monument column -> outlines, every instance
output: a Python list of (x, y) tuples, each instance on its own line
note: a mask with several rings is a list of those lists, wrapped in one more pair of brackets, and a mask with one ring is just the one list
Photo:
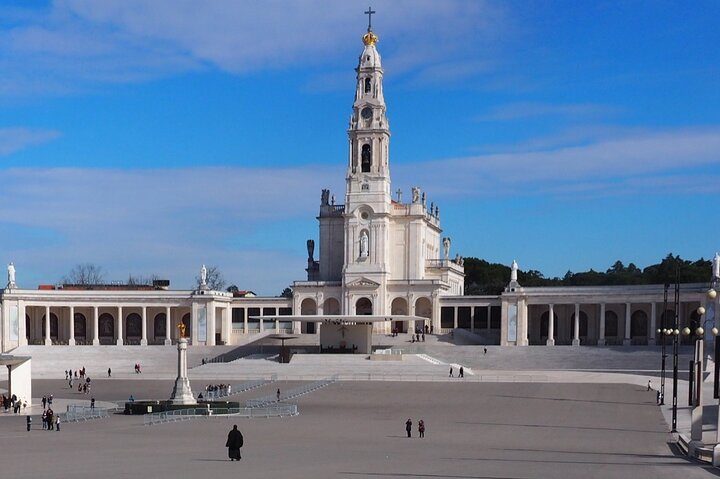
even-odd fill
[(142, 315), (141, 336), (141, 346), (145, 346), (148, 344), (147, 335), (147, 307), (144, 305), (141, 309), (142, 312), (141, 317)]
[(117, 332), (117, 336), (116, 345), (123, 345), (123, 324), (124, 320), (123, 315), (123, 310), (122, 306), (118, 306), (118, 317), (117, 321), (118, 325)]
[(656, 326), (657, 320), (656, 315), (657, 305), (654, 301), (651, 304), (651, 313), (649, 333), (648, 344), (650, 345), (654, 345), (656, 341)]
[(555, 346), (554, 331), (554, 304), (549, 305), (548, 328), (548, 335), (546, 343), (547, 346)]
[(627, 302), (625, 310), (625, 330), (623, 344), (625, 346), (631, 345), (631, 303)]
[(50, 332), (50, 307), (46, 305), (45, 310), (45, 335), (44, 342), (46, 346), (48, 346), (52, 345), (51, 337)]
[(170, 306), (166, 306), (166, 336), (164, 340), (164, 344), (167, 345), (171, 345), (171, 335), (172, 327), (171, 312), (171, 308)]
[(70, 346), (75, 345), (76, 341), (75, 340), (75, 331), (74, 333), (75, 325), (74, 310), (74, 306), (70, 306), (69, 309), (69, 325), (70, 331), (68, 343)]
[(606, 304), (601, 302), (600, 307), (599, 330), (599, 334), (598, 345), (603, 347), (606, 343), (605, 336), (605, 332)]
[(95, 345), (99, 345), (99, 325), (98, 306), (93, 306), (93, 335), (92, 344)]
[(580, 346), (579, 331), (579, 325), (580, 307), (580, 303), (575, 303), (575, 309), (573, 329), (573, 335), (572, 346)]

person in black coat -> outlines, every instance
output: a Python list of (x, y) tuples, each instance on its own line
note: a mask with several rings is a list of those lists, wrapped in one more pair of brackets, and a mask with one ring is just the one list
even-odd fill
[(240, 449), (243, 445), (243, 437), (241, 433), (237, 428), (237, 425), (234, 425), (232, 430), (229, 432), (226, 444), (226, 446), (228, 449), (228, 455), (232, 462), (233, 460), (241, 460)]
[(409, 438), (411, 437), (412, 425), (412, 421), (409, 417), (405, 424), (406, 426), (407, 437)]

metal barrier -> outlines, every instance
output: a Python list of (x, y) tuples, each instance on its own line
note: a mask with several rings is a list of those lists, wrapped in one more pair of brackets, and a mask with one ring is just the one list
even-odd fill
[(205, 399), (218, 399), (230, 396), (255, 389), (270, 383), (277, 381), (277, 374), (272, 374), (270, 379), (260, 379), (247, 381), (237, 385), (231, 385), (227, 388), (221, 389), (217, 391), (206, 391)]
[(68, 405), (65, 415), (65, 422), (74, 422), (85, 421), (94, 419), (107, 418), (110, 414), (116, 412), (117, 408), (109, 409), (111, 408), (100, 408), (81, 405)]
[(187, 420), (198, 418), (218, 418), (228, 417), (251, 418), (287, 417), (298, 415), (298, 409), (296, 404), (277, 404), (273, 406), (258, 408), (221, 408), (211, 409), (207, 407), (201, 408), (193, 408), (183, 409), (147, 414), (143, 416), (143, 421), (144, 425), (150, 425)]
[(322, 379), (300, 387), (292, 389), (280, 395), (279, 399), (276, 395), (269, 395), (254, 399), (250, 399), (246, 401), (246, 406), (252, 408), (256, 408), (265, 406), (269, 404), (277, 403), (298, 397), (311, 392), (325, 387), (339, 380), (337, 374), (329, 378)]
[(393, 348), (389, 348), (387, 349), (377, 349), (372, 352), (372, 354), (383, 355), (402, 355), (403, 353), (403, 349)]

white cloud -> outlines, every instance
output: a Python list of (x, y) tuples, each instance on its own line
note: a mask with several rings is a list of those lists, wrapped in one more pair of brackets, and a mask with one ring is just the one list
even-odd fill
[[(138, 81), (179, 72), (211, 67), (237, 74), (253, 72), (261, 69), (324, 65), (359, 51), (359, 40), (364, 30), (364, 2), (329, 2), (320, 0), (247, 2), (199, 2), (188, 0), (56, 0), (48, 10), (33, 10), (34, 15), (20, 15), (11, 27), (0, 33), (0, 63), (9, 74), (0, 81), (0, 94), (45, 89), (62, 92), (84, 87), (95, 82)], [(432, 69), (435, 62), (447, 62), (452, 70), (467, 75), (476, 70), (477, 58), (464, 60), (470, 43), (474, 53), (485, 54), (475, 40), (499, 35), (504, 18), (502, 10), (483, 1), (449, 0), (440, 4), (431, 1), (385, 0), (376, 2), (374, 24), (379, 34), (391, 47), (385, 52), (396, 73), (415, 70), (426, 76), (447, 75), (447, 69)]]
[[(673, 177), (696, 177), (699, 182), (707, 182), (704, 174), (693, 170), (720, 164), (720, 127), (708, 127), (653, 131), (630, 130), (624, 135), (620, 133), (581, 145), (561, 146), (534, 151), (515, 151), (417, 163), (410, 166), (400, 165), (394, 169), (403, 177), (420, 175), (426, 185), (433, 185), (442, 195), (494, 194), (523, 194), (558, 193), (562, 191), (592, 190), (597, 194), (598, 190), (633, 193), (641, 191), (656, 193), (651, 187), (651, 183), (640, 179), (665, 177), (665, 193), (686, 188)], [(720, 186), (716, 183), (709, 186), (715, 192)]]
[(621, 110), (619, 108), (608, 105), (589, 103), (559, 104), (532, 102), (520, 102), (496, 106), (486, 113), (475, 118), (479, 121), (503, 121), (522, 120), (530, 118), (553, 117), (562, 117), (575, 119), (582, 118), (590, 118), (603, 117), (616, 114)]
[(38, 145), (55, 139), (60, 136), (60, 132), (53, 130), (36, 129), (20, 127), (13, 127), (9, 128), (0, 128), (0, 156), (5, 156), (35, 145)]

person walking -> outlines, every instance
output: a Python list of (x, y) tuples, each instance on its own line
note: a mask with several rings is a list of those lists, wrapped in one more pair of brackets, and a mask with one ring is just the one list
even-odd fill
[(54, 413), (52, 409), (48, 407), (47, 414), (47, 419), (48, 431), (54, 429)]
[(647, 389), (647, 391), (651, 391), (652, 389), (652, 385), (651, 380), (648, 380)]
[(484, 355), (488, 354), (487, 353), (487, 349), (485, 346), (483, 349)]
[(32, 422), (32, 418), (29, 414), (27, 417), (26, 415), (26, 423), (27, 431), (29, 432), (31, 429)]
[(278, 402), (280, 401), (281, 393), (279, 388), (278, 388), (276, 393), (277, 401)]
[(240, 431), (238, 430), (237, 425), (234, 425), (232, 430), (228, 434), (226, 445), (228, 449), (228, 455), (231, 461), (238, 460), (238, 462), (241, 458), (240, 449), (244, 444), (244, 440), (242, 435)]
[(661, 394), (659, 390), (658, 390), (656, 394), (656, 404), (659, 405), (660, 405), (660, 400)]
[(60, 416), (58, 415), (56, 415), (55, 423), (56, 431), (60, 431)]
[(425, 430), (425, 425), (424, 420), (421, 419), (418, 424), (419, 437), (422, 438), (424, 438)]
[(108, 378), (111, 378), (111, 368), (108, 368), (107, 372)]
[(449, 377), (454, 377), (453, 371), (453, 367), (451, 365), (449, 372)]
[(92, 398), (91, 396), (91, 401), (90, 405), (91, 409), (95, 409), (95, 400), (94, 395)]
[(408, 418), (405, 424), (406, 428), (407, 436), (409, 438), (411, 438), (412, 424), (412, 420), (409, 418)]
[(42, 414), (42, 426), (43, 430), (46, 430), (47, 428), (47, 412), (44, 410)]
[(461, 366), (460, 365), (459, 372), (459, 376), (457, 377), (461, 378), (464, 378), (464, 368)]
[(42, 398), (42, 402), (43, 410), (47, 409), (46, 408), (47, 401), (47, 397), (44, 395)]
[(68, 370), (65, 370), (65, 379), (68, 380)]

